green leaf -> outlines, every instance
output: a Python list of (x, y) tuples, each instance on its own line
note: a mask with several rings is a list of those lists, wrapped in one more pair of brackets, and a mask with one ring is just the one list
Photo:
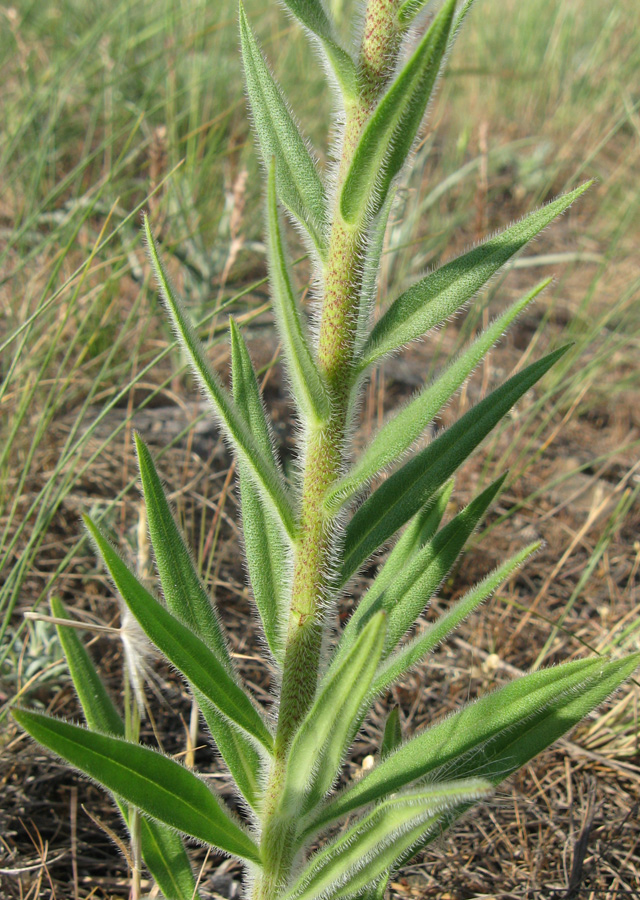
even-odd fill
[(307, 810), (316, 804), (331, 787), (336, 777), (351, 734), (353, 721), (358, 717), (363, 700), (367, 694), (383, 650), (386, 627), (386, 615), (380, 613), (371, 619), (340, 666), (334, 668), (323, 680), (318, 690), (318, 696), (295, 736), (288, 757), (282, 803), (282, 808), (295, 814), (299, 810)]
[(425, 388), (389, 420), (376, 434), (361, 457), (340, 483), (340, 492), (353, 495), (385, 468), (398, 460), (420, 436), (439, 411), (445, 406), (494, 344), (499, 340), (517, 316), (553, 279), (546, 279), (525, 296), (516, 302), (492, 323), (456, 360), (452, 362), (434, 382)]
[[(124, 736), (124, 724), (99, 675), (87, 651), (73, 627), (57, 624), (56, 629), (67, 663), (72, 680), (83, 710), (89, 729), (119, 736)], [(56, 596), (52, 596), (50, 602), (53, 615), (59, 619), (69, 619), (62, 601)]]
[(332, 841), (323, 849), (312, 856), (293, 887), (284, 895), (284, 900), (314, 900), (321, 897), (347, 896), (362, 890), (382, 878), (398, 856), (424, 836), (444, 811), (453, 808), (464, 802), (477, 801), (490, 795), (492, 788), (487, 781), (478, 779), (447, 782), (391, 798), (381, 803), (371, 812)]
[(402, 745), (402, 731), (399, 707), (393, 707), (386, 720), (381, 746), (381, 759), (383, 760)]
[[(287, 546), (279, 526), (272, 513), (264, 504), (244, 466), (240, 463), (239, 476), (245, 552), (255, 601), (259, 611), (266, 640), (276, 661), (282, 664), (284, 657), (284, 626), (290, 601), (289, 585), (291, 566)], [(232, 377), (233, 395), (238, 408), (243, 410), (255, 439), (265, 454), (273, 451), (271, 437), (264, 411), (256, 378), (246, 345), (234, 320), (230, 318)]]
[(178, 338), (190, 358), (194, 370), (239, 458), (245, 463), (247, 470), (261, 491), (266, 503), (273, 508), (290, 538), (295, 539), (297, 531), (293, 507), (282, 478), (272, 461), (261, 451), (251, 433), (244, 417), (228, 394), (217, 375), (209, 367), (203, 347), (186, 313), (173, 291), (159, 256), (147, 216), (145, 216), (144, 226), (152, 267), (158, 281), (162, 297)]
[(362, 349), (366, 342), (370, 331), (370, 325), (378, 294), (378, 283), (385, 238), (391, 212), (397, 192), (393, 188), (389, 193), (382, 208), (370, 225), (363, 267), (363, 273), (360, 286), (358, 305), (358, 322), (354, 352), (356, 360), (361, 355)]
[(343, 49), (335, 34), (335, 27), (321, 0), (282, 0), (287, 7), (311, 35), (315, 37), (326, 54), (340, 86), (348, 99), (356, 97), (356, 69), (355, 64), (349, 53)]
[(393, 180), (403, 168), (419, 130), (447, 47), (449, 33), (455, 9), (455, 0), (446, 0), (420, 44), (380, 102), (366, 125), (355, 151), (340, 194), (340, 212), (347, 225), (358, 225), (368, 216), (376, 215), (384, 203)]
[[(90, 730), (123, 737), (125, 733), (124, 723), (109, 696), (83, 644), (78, 637), (76, 628), (57, 624), (57, 633), (66, 658), (70, 673), (84, 713), (85, 719)], [(194, 900), (199, 897), (190, 863), (181, 839), (175, 832), (166, 826), (142, 818), (141, 823), (141, 848), (144, 862), (167, 900)], [(52, 596), (51, 601), (52, 614), (59, 619), (69, 618), (59, 597)], [(125, 820), (129, 822), (130, 810), (116, 795), (115, 799)]]
[(13, 717), (34, 739), (146, 814), (177, 830), (253, 863), (260, 863), (259, 851), (252, 839), (230, 816), (205, 784), (191, 772), (176, 762), (155, 751), (112, 736), (103, 735), (32, 711), (13, 709)]
[(454, 630), (531, 556), (539, 549), (541, 543), (537, 542), (530, 545), (504, 563), (468, 591), (450, 610), (443, 614), (420, 635), (388, 657), (378, 670), (372, 686), (372, 694), (379, 695), (401, 678), (412, 668), (422, 662), (430, 652)]
[(274, 156), (277, 161), (277, 190), (279, 198), (296, 219), (306, 227), (316, 247), (322, 256), (326, 254), (328, 229), (325, 190), (307, 145), (302, 137), (279, 87), (270, 72), (249, 25), (243, 6), (240, 3), (240, 28), (242, 52), (247, 92), (264, 165), (268, 169)]
[(211, 601), (196, 571), (191, 555), (175, 522), (161, 481), (159, 477), (151, 454), (139, 435), (135, 434), (135, 442), (151, 540), (163, 593), (168, 609), (201, 638), (230, 672), (233, 668), (225, 638)]
[[(534, 363), (511, 378), (470, 410), (445, 432), (393, 474), (361, 505), (347, 526), (341, 571), (340, 583), (344, 584), (372, 553), (386, 541), (422, 507), (455, 471), (527, 390), (535, 384), (569, 348), (565, 346)], [(327, 500), (331, 508), (343, 496), (339, 483)]]
[[(315, 816), (306, 830), (308, 834), (353, 811), (436, 771), (473, 773), (485, 777), (499, 777), (498, 766), (507, 766), (505, 777), (576, 724), (626, 678), (640, 662), (640, 654), (619, 661), (607, 662), (599, 658), (575, 661), (526, 675), (483, 697), (413, 738), (358, 782), (330, 801)], [(528, 742), (527, 757), (523, 754), (511, 763), (511, 753), (521, 739)]]
[(261, 715), (230, 673), (206, 644), (202, 641), (157, 601), (143, 586), (122, 560), (103, 533), (87, 516), (83, 518), (92, 536), (121, 596), (148, 637), (185, 677), (198, 690), (228, 718), (242, 728), (270, 751), (273, 747), (273, 738)]
[(270, 279), (272, 287), (272, 303), (292, 385), (293, 396), (305, 420), (311, 427), (318, 428), (325, 424), (330, 414), (330, 401), (326, 386), (313, 357), (308, 336), (305, 332), (300, 313), (292, 288), (279, 225), (276, 191), (276, 161), (274, 156), (270, 163), (269, 170), (267, 202), (268, 206), (268, 250)]
[(440, 324), (471, 299), (504, 264), (573, 203), (593, 182), (589, 182), (528, 215), (524, 219), (468, 252), (432, 272), (394, 300), (374, 327), (362, 352), (362, 359), (359, 367), (362, 371), (381, 357), (420, 337), (432, 328)]
[(380, 594), (375, 590), (365, 595), (354, 612), (343, 634), (343, 639), (348, 647), (374, 611), (382, 607), (389, 615), (385, 652), (385, 656), (392, 651), (423, 610), (450, 570), (466, 542), (476, 528), (502, 486), (506, 475), (502, 475), (487, 488), (435, 535), (433, 539), (411, 557), (404, 569)]

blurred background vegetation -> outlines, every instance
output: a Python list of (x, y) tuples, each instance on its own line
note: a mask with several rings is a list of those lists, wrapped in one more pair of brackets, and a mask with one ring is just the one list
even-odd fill
[[(181, 407), (196, 397), (160, 311), (140, 238), (140, 211), (148, 208), (174, 278), (220, 365), (225, 362), (225, 310), (232, 309), (246, 327), (267, 372), (273, 353), (259, 353), (268, 295), (264, 283), (262, 184), (244, 102), (235, 3), (227, 0), (22, 0), (0, 5), (0, 301), (3, 314), (0, 329), (0, 648), (2, 709), (49, 677), (60, 678), (59, 654), (51, 628), (25, 624), (22, 614), (39, 606), (67, 572), (67, 600), (82, 593), (83, 572), (96, 568), (80, 539), (79, 510), (95, 504), (139, 554), (128, 516), (137, 509), (130, 423), (146, 409)], [(451, 57), (408, 183), (401, 190), (381, 277), (381, 304), (422, 272), (586, 178), (597, 178), (595, 188), (485, 293), (463, 320), (442, 331), (416, 361), (418, 383), (516, 291), (551, 273), (557, 280), (505, 350), (492, 356), (495, 372), (480, 373), (480, 391), (528, 358), (569, 337), (576, 344), (564, 363), (487, 448), (473, 478), (479, 480), (509, 461), (514, 488), (483, 535), (485, 539), (508, 519), (514, 534), (569, 507), (574, 513), (546, 538), (554, 543), (531, 582), (529, 596), (540, 630), (538, 665), (567, 648), (578, 653), (581, 641), (601, 649), (637, 643), (638, 495), (640, 332), (640, 9), (637, 0), (478, 0)], [(298, 28), (271, 3), (248, 0), (246, 9), (292, 106), (325, 168), (334, 107), (317, 60)], [(200, 567), (211, 581), (218, 571), (215, 555), (229, 476), (209, 483), (204, 471), (191, 483), (186, 469), (175, 474), (176, 502), (190, 532)], [(629, 706), (608, 736), (626, 756), (637, 751), (637, 714)], [(386, 409), (384, 371), (368, 392), (362, 421), (375, 424)], [(168, 443), (188, 439), (201, 410), (188, 408), (184, 425), (158, 437), (158, 456)], [(593, 628), (569, 615), (592, 581)], [(332, 0), (347, 35), (358, 14), (352, 0)], [(210, 519), (190, 520), (181, 505), (190, 488)], [(301, 286), (309, 279), (304, 259), (299, 266)]]

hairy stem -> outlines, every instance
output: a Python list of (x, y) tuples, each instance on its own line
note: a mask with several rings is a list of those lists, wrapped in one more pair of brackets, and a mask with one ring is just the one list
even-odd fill
[[(293, 734), (310, 707), (316, 691), (320, 665), (323, 607), (328, 593), (333, 564), (332, 551), (336, 520), (324, 507), (324, 497), (343, 471), (355, 340), (358, 317), (358, 300), (362, 277), (362, 262), (367, 240), (367, 225), (352, 227), (345, 224), (336, 208), (324, 273), (324, 293), (318, 343), (318, 361), (329, 388), (332, 410), (329, 422), (322, 428), (307, 434), (299, 535), (295, 553), (291, 608), (287, 634), (274, 762), (267, 787), (264, 806), (262, 848), (264, 871), (254, 891), (255, 900), (273, 900), (289, 872), (297, 822), (280, 809), (280, 800), (288, 748)], [(395, 61), (399, 44), (394, 15), (398, 0), (368, 0), (360, 57), (360, 96), (347, 110), (337, 188), (338, 196), (359, 139)]]

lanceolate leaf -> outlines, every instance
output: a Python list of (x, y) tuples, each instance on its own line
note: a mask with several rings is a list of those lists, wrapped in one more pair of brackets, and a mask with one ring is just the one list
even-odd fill
[[(489, 506), (501, 488), (506, 476), (504, 474), (477, 497), (450, 522), (423, 548), (412, 557), (404, 572), (380, 595), (375, 605), (380, 605), (389, 615), (385, 655), (390, 653), (421, 613), (450, 570), (465, 544), (485, 514)], [(358, 632), (371, 613), (371, 607), (366, 594), (349, 622), (350, 630)]]
[(438, 74), (447, 43), (455, 7), (455, 0), (447, 0), (416, 50), (382, 99), (366, 126), (352, 159), (340, 196), (340, 213), (347, 224), (354, 225), (363, 221), (367, 215), (375, 215), (383, 205), (393, 180), (403, 167), (420, 128), (429, 99)]
[[(400, 469), (389, 477), (359, 508), (347, 526), (344, 553), (341, 572), (341, 583), (346, 582), (365, 560), (415, 514), (456, 470), (523, 394), (538, 381), (567, 350), (567, 345), (531, 365), (511, 378), (468, 412), (431, 444), (412, 458)], [(328, 506), (346, 498), (339, 483), (328, 499)]]
[(500, 566), (472, 588), (449, 610), (443, 614), (421, 634), (389, 656), (379, 668), (372, 686), (372, 695), (379, 695), (401, 678), (414, 666), (425, 660), (428, 654), (453, 631), (533, 554), (541, 545), (537, 542), (529, 546)]
[(366, 249), (358, 305), (358, 323), (354, 353), (355, 357), (358, 358), (367, 339), (370, 329), (370, 322), (377, 298), (379, 276), (386, 232), (392, 207), (396, 196), (396, 191), (392, 188), (389, 193), (382, 208), (372, 224), (369, 238)]
[[(576, 661), (529, 674), (476, 701), (413, 738), (358, 782), (331, 801), (313, 819), (309, 833), (362, 806), (395, 791), (443, 767), (451, 774), (453, 761), (463, 766), (454, 770), (498, 777), (497, 769), (488, 764), (494, 759), (508, 764), (509, 774), (572, 727), (628, 677), (640, 661), (640, 653), (621, 660), (610, 662), (599, 658)], [(522, 739), (532, 755), (518, 759), (510, 754)]]
[(320, 685), (318, 697), (293, 740), (289, 756), (282, 805), (291, 812), (309, 809), (330, 789), (337, 774), (353, 724), (374, 675), (383, 650), (387, 618), (381, 613), (372, 618), (340, 666), (327, 676)]
[[(89, 729), (121, 737), (125, 734), (124, 724), (105, 688), (75, 628), (57, 624), (57, 633), (66, 658), (70, 673)], [(179, 835), (165, 825), (142, 818), (141, 823), (141, 848), (144, 861), (161, 890), (166, 900), (196, 900), (199, 896), (189, 860)], [(54, 596), (51, 600), (52, 614), (59, 619), (68, 618), (61, 600)], [(116, 801), (125, 820), (129, 821), (130, 809), (116, 797)]]
[(515, 254), (565, 210), (590, 186), (589, 182), (530, 214), (519, 222), (465, 254), (432, 272), (401, 295), (392, 303), (374, 327), (362, 352), (361, 371), (386, 354), (397, 350), (409, 342), (420, 337), (432, 328), (444, 321), (473, 297), (488, 280)]
[(303, 415), (304, 421), (313, 427), (320, 427), (329, 419), (330, 403), (326, 386), (313, 358), (309, 340), (302, 323), (301, 316), (292, 288), (279, 225), (276, 192), (276, 162), (274, 157), (270, 163), (268, 185), (268, 237), (270, 277), (272, 289), (272, 302), (292, 384), (293, 396)]
[(168, 609), (195, 632), (209, 647), (228, 670), (233, 670), (224, 635), (211, 601), (197, 573), (190, 553), (176, 524), (150, 452), (140, 437), (136, 433), (135, 442), (151, 540), (164, 596)]
[(12, 712), (19, 724), (39, 742), (143, 812), (175, 829), (254, 863), (260, 863), (259, 851), (251, 838), (224, 810), (207, 786), (183, 766), (155, 751), (115, 737), (103, 735), (35, 712), (17, 709)]
[(335, 35), (334, 25), (321, 0), (283, 0), (286, 6), (309, 32), (318, 39), (331, 64), (336, 77), (348, 99), (354, 97), (356, 92), (356, 69), (353, 59), (341, 46)]
[(520, 312), (550, 283), (551, 279), (547, 279), (510, 307), (487, 328), (468, 349), (452, 362), (434, 382), (425, 388), (392, 418), (374, 437), (362, 456), (342, 482), (343, 488), (353, 494), (390, 464), (397, 462), (406, 451), (419, 437), (438, 412), (444, 407), (489, 350), (502, 336)]
[(402, 731), (400, 717), (399, 707), (395, 706), (391, 711), (386, 721), (381, 746), (381, 759), (383, 760), (402, 745)]
[[(290, 564), (287, 547), (280, 528), (270, 509), (266, 508), (259, 493), (241, 462), (239, 469), (242, 521), (246, 555), (253, 592), (267, 642), (276, 660), (283, 663), (283, 630), (289, 603)], [(235, 322), (230, 319), (233, 397), (239, 409), (243, 409), (254, 438), (264, 453), (272, 453), (270, 432), (264, 412), (256, 378), (246, 345)]]
[(284, 900), (315, 900), (320, 897), (349, 895), (361, 890), (384, 875), (398, 855), (414, 844), (428, 831), (439, 814), (464, 802), (477, 801), (490, 795), (492, 786), (481, 778), (448, 782), (392, 798), (381, 803), (371, 812), (313, 856)]
[(141, 584), (121, 559), (106, 537), (92, 521), (85, 516), (85, 522), (123, 599), (142, 628), (150, 639), (193, 685), (228, 718), (270, 750), (273, 744), (273, 739), (259, 712), (228, 670), (200, 639), (159, 603)]
[(257, 445), (242, 414), (237, 408), (218, 377), (209, 367), (204, 350), (189, 319), (173, 291), (159, 257), (148, 220), (145, 216), (144, 227), (152, 264), (168, 312), (178, 337), (188, 354), (195, 372), (205, 392), (211, 401), (218, 417), (240, 458), (263, 494), (265, 500), (277, 513), (284, 529), (291, 538), (295, 538), (297, 532), (293, 508), (282, 479), (271, 459), (267, 458)]
[(315, 164), (292, 116), (279, 87), (271, 74), (254, 37), (241, 4), (240, 9), (240, 24), (241, 42), (247, 92), (264, 165), (268, 168), (274, 155), (277, 161), (277, 187), (278, 195), (285, 206), (307, 229), (320, 254), (325, 255), (327, 238), (326, 200), (325, 191)]

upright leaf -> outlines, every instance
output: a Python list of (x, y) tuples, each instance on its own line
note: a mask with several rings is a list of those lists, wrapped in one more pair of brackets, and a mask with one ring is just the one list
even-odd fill
[(472, 250), (430, 273), (394, 300), (374, 327), (362, 352), (361, 372), (381, 357), (400, 348), (443, 322), (472, 298), (503, 265), (574, 202), (593, 182), (589, 182), (558, 198)]
[(374, 437), (361, 457), (342, 481), (343, 488), (353, 494), (390, 464), (397, 462), (418, 438), (440, 410), (444, 407), (490, 349), (500, 338), (523, 309), (550, 283), (551, 279), (545, 279), (524, 297), (517, 301), (492, 323), (459, 357), (446, 367), (443, 373), (431, 384), (427, 386), (393, 416)]
[(240, 3), (240, 30), (243, 61), (248, 97), (265, 168), (269, 168), (273, 156), (277, 162), (277, 192), (282, 202), (297, 220), (306, 227), (316, 247), (322, 256), (326, 253), (327, 239), (327, 202), (325, 190), (307, 145), (302, 137), (279, 87), (270, 72), (249, 25), (243, 6)]
[[(290, 563), (288, 550), (277, 521), (262, 500), (243, 464), (239, 463), (239, 474), (243, 530), (245, 550), (254, 597), (261, 619), (266, 640), (275, 659), (282, 664), (284, 651), (284, 639), (283, 630), (290, 598), (287, 586), (290, 579)], [(238, 407), (244, 411), (254, 438), (265, 454), (271, 452), (271, 436), (264, 412), (256, 378), (246, 345), (234, 320), (230, 320), (233, 397)]]
[(465, 802), (477, 801), (491, 795), (491, 785), (480, 778), (448, 782), (391, 798), (381, 803), (371, 812), (312, 856), (293, 887), (285, 895), (284, 900), (314, 900), (321, 897), (351, 895), (376, 882), (392, 865), (398, 855), (413, 845), (428, 831), (443, 812)]
[(356, 69), (355, 64), (349, 53), (341, 46), (335, 34), (335, 27), (321, 0), (283, 0), (286, 6), (312, 36), (318, 40), (328, 59), (339, 83), (348, 100), (356, 96)]
[(215, 373), (209, 367), (204, 350), (188, 317), (174, 293), (159, 256), (148, 220), (145, 216), (144, 227), (152, 265), (159, 284), (162, 297), (178, 338), (184, 347), (191, 361), (193, 368), (221, 423), (234, 448), (262, 493), (266, 503), (276, 512), (286, 532), (292, 539), (296, 537), (297, 530), (293, 507), (280, 474), (275, 467), (272, 460), (265, 456), (256, 443), (243, 416)]
[[(56, 624), (57, 633), (66, 658), (70, 673), (89, 729), (123, 738), (125, 733), (124, 724), (74, 627)], [(173, 830), (162, 824), (141, 818), (141, 849), (144, 862), (167, 900), (196, 900), (199, 896), (190, 863), (181, 839)], [(61, 600), (54, 595), (51, 600), (52, 614), (59, 619), (66, 619), (67, 615)], [(114, 797), (126, 822), (130, 819), (130, 809), (118, 798)]]
[[(431, 444), (413, 457), (401, 468), (389, 477), (359, 508), (347, 526), (340, 581), (344, 584), (366, 559), (417, 512), (455, 471), (527, 390), (535, 384), (569, 348), (563, 347), (531, 365), (511, 378), (468, 412)], [(329, 506), (346, 498), (339, 483), (327, 500)]]
[(276, 161), (274, 156), (269, 167), (268, 192), (268, 238), (270, 279), (272, 288), (272, 303), (293, 389), (293, 396), (303, 415), (304, 421), (313, 427), (321, 427), (330, 416), (330, 401), (326, 386), (314, 359), (291, 284), (279, 223), (276, 193)]
[(167, 610), (145, 589), (119, 556), (101, 530), (85, 516), (85, 522), (121, 596), (142, 628), (150, 639), (178, 669), (192, 685), (196, 688), (229, 719), (247, 732), (270, 751), (273, 745), (273, 739), (261, 715), (229, 671), (199, 638)]
[[(344, 815), (445, 767), (451, 774), (453, 761), (460, 761), (465, 769), (454, 769), (489, 777), (498, 770), (490, 764), (499, 758), (503, 748), (510, 748), (538, 732), (535, 745), (537, 753), (571, 728), (629, 676), (640, 661), (640, 653), (611, 663), (598, 658), (572, 662), (526, 675), (483, 697), (414, 737), (359, 781), (331, 800), (311, 818), (305, 833), (309, 834)], [(526, 761), (523, 756), (520, 761), (514, 758), (508, 766), (512, 772)], [(503, 763), (511, 758), (507, 749)]]
[(386, 720), (381, 746), (381, 759), (383, 760), (402, 745), (402, 731), (400, 717), (399, 707), (393, 707)]
[(260, 864), (259, 851), (252, 839), (229, 815), (206, 785), (185, 767), (155, 751), (112, 736), (103, 735), (32, 711), (13, 709), (14, 718), (37, 741), (146, 814), (181, 832), (255, 864)]
[(319, 687), (317, 699), (302, 723), (292, 743), (288, 758), (282, 804), (291, 813), (312, 808), (331, 787), (336, 777), (353, 725), (374, 675), (383, 650), (387, 618), (381, 613), (371, 619), (340, 666), (327, 675)]
[(533, 554), (539, 549), (540, 545), (537, 541), (512, 557), (474, 586), (449, 610), (443, 614), (420, 634), (389, 656), (379, 668), (372, 686), (372, 694), (379, 695), (404, 676), (412, 668), (420, 663), (453, 631)]
[(391, 189), (382, 208), (371, 224), (370, 232), (367, 242), (358, 302), (358, 323), (354, 353), (355, 357), (359, 358), (370, 331), (370, 323), (377, 298), (379, 276), (384, 245), (384, 241), (396, 193), (395, 189)]
[(446, 0), (431, 26), (415, 51), (380, 102), (366, 125), (354, 154), (340, 194), (340, 213), (346, 224), (355, 225), (363, 221), (366, 216), (377, 214), (386, 198), (392, 182), (402, 169), (420, 128), (447, 46), (456, 0)]
[(161, 481), (159, 477), (151, 454), (139, 435), (135, 433), (135, 442), (150, 535), (163, 593), (168, 609), (195, 632), (208, 646), (228, 670), (233, 670), (226, 641), (212, 603), (196, 571), (191, 555), (175, 522)]

